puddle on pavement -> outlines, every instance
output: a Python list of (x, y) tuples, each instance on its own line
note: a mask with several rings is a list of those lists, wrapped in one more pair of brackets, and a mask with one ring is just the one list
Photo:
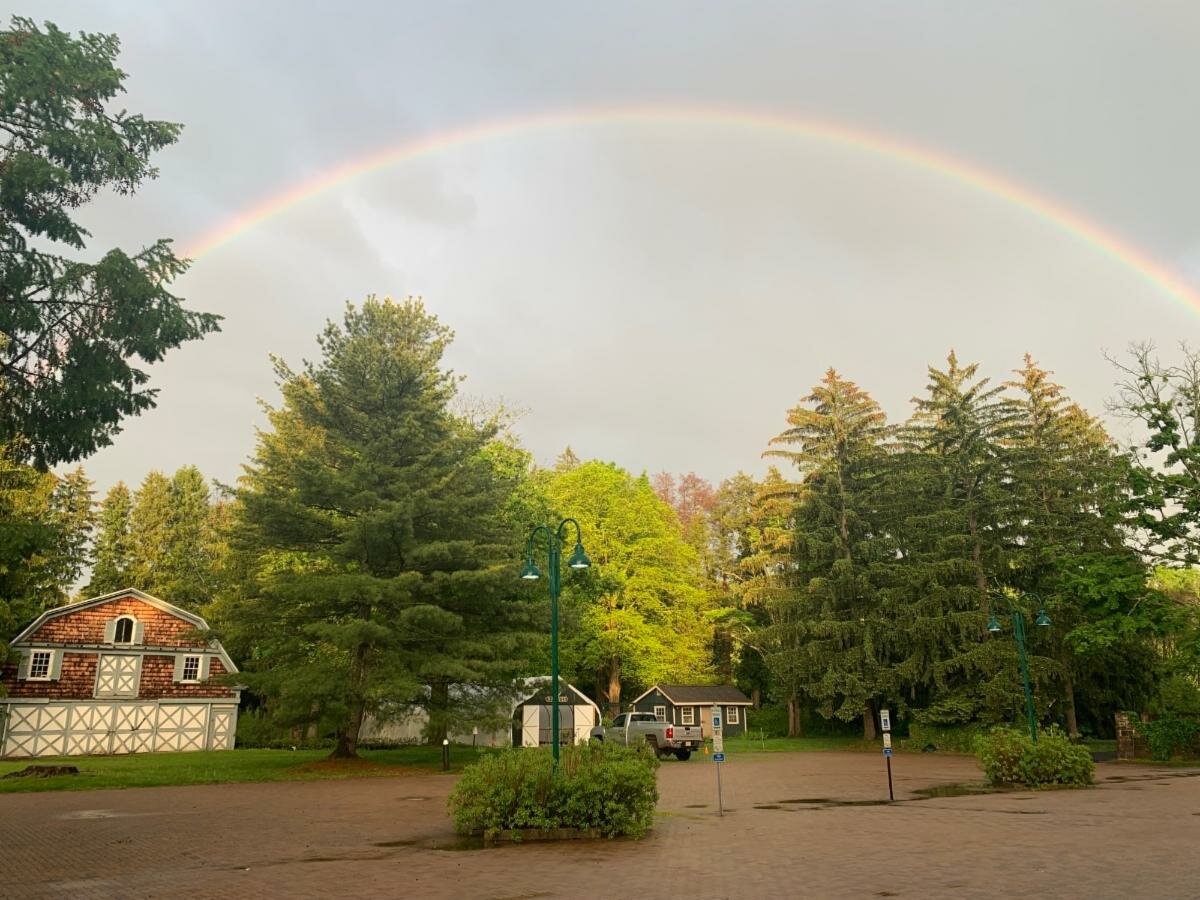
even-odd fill
[(765, 804), (761, 805), (754, 805), (754, 809), (764, 810), (779, 809), (784, 808), (780, 805), (770, 804)]
[(960, 783), (956, 784), (940, 785), (919, 789), (912, 791), (921, 799), (928, 799), (949, 797), (972, 796), (997, 793), (1012, 792), (1010, 788), (993, 787), (984, 783)]
[(434, 799), (427, 796), (406, 796), (396, 798), (397, 802), (414, 801), (428, 801)]
[(485, 844), (482, 836), (447, 836), (443, 837), (424, 837), (372, 843), (376, 847), (387, 848), (410, 847), (421, 849), (444, 851), (464, 851), (488, 849), (496, 845), (489, 845)]
[(683, 808), (694, 809), (703, 809), (708, 808), (708, 804), (688, 804)]

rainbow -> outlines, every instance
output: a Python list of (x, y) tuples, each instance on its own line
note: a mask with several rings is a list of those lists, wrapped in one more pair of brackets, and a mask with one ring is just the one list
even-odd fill
[(342, 163), (240, 211), (187, 248), (185, 255), (197, 261), (238, 237), (314, 197), (365, 175), (455, 147), (547, 130), (653, 124), (710, 125), (768, 131), (830, 144), (924, 170), (1034, 215), (1134, 272), (1174, 299), (1200, 312), (1200, 293), (1181, 277), (1138, 247), (1055, 200), (996, 174), (943, 153), (878, 133), (838, 123), (772, 113), (710, 108), (619, 107), (569, 112), (552, 112), (484, 122), (432, 134), (386, 147), (359, 158)]

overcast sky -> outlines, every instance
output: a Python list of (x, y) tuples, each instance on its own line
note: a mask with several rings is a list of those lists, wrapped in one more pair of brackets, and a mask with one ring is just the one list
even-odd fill
[[(785, 426), (784, 415), (832, 365), (869, 391), (898, 419), (950, 347), (1001, 381), (1028, 350), (1095, 413), (1112, 391), (1113, 374), (1101, 352), (1152, 338), (1169, 354), (1177, 341), (1198, 336), (1196, 315), (1124, 264), (1029, 212), (904, 163), (783, 133), (710, 124), (649, 123), (536, 130), (458, 146), (350, 182), (300, 204), (200, 258), (176, 287), (192, 307), (225, 315), (222, 333), (175, 352), (152, 372), (160, 408), (129, 423), (114, 445), (84, 462), (100, 488), (194, 462), (209, 476), (230, 481), (253, 448), (259, 398), (276, 401), (269, 352), (296, 364), (315, 353), (315, 333), (351, 299), (418, 294), (458, 334), (448, 363), (468, 377), (467, 392), (524, 410), (517, 432), (542, 463), (570, 444), (580, 456), (611, 459), (636, 471), (694, 471), (716, 482), (739, 469), (761, 472), (764, 445)], [(919, 145), (996, 173), (1078, 212), (1200, 286), (1200, 119), (1195, 114), (1200, 48), (1200, 5), (1190, 2), (788, 2), (425, 3), (103, 2), (35, 2), (19, 12), (69, 29), (118, 33), (131, 110), (186, 124), (181, 142), (158, 156), (162, 177), (133, 198), (105, 198), (84, 211), (96, 251), (171, 236), (185, 249), (248, 207), (352, 159), (440, 132), (518, 116), (619, 106), (720, 107), (824, 119)]]

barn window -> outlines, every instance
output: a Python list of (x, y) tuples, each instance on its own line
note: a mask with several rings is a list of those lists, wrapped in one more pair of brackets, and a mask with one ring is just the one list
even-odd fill
[(688, 706), (681, 707), (681, 724), (688, 725), (695, 725), (694, 712), (694, 707)]
[(726, 709), (727, 720), (728, 724), (739, 724), (739, 708), (736, 706), (728, 706)]
[(133, 643), (134, 627), (135, 623), (133, 618), (128, 616), (124, 616), (117, 619), (114, 632), (114, 643), (125, 644)]
[(33, 651), (31, 655), (28, 679), (32, 680), (50, 680), (50, 671), (53, 651)]
[(664, 722), (666, 719), (666, 707), (661, 705), (655, 705), (653, 709), (655, 719), (660, 722)]
[(183, 662), (181, 682), (192, 682), (199, 681), (201, 656), (186, 656)]

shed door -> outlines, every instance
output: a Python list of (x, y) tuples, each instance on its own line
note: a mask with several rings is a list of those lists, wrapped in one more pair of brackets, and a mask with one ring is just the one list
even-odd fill
[(214, 706), (211, 713), (208, 749), (216, 750), (233, 749), (236, 727), (236, 707), (218, 707)]
[(541, 706), (533, 704), (529, 704), (522, 707), (522, 747), (539, 747), (540, 720)]
[(7, 724), (3, 749), (3, 756), (29, 757), (62, 755), (67, 726), (71, 710), (69, 705), (58, 703), (11, 705), (7, 707)]
[(135, 655), (100, 655), (95, 692), (96, 697), (137, 697), (140, 668), (140, 657)]
[(589, 740), (591, 728), (595, 725), (595, 709), (589, 705), (574, 706), (574, 740), (576, 744), (585, 743)]
[(157, 711), (157, 704), (123, 704), (115, 706), (112, 730), (111, 753), (117, 754), (147, 752), (153, 749)]
[(704, 704), (699, 706), (700, 714), (701, 736), (706, 739), (712, 737), (712, 708), (711, 704)]
[(80, 703), (74, 707), (73, 716), (67, 736), (65, 755), (87, 755), (106, 754), (110, 752), (113, 721), (117, 707), (107, 703)]
[(157, 741), (154, 750), (159, 751), (178, 751), (205, 750), (208, 736), (208, 704), (162, 704), (159, 709)]

